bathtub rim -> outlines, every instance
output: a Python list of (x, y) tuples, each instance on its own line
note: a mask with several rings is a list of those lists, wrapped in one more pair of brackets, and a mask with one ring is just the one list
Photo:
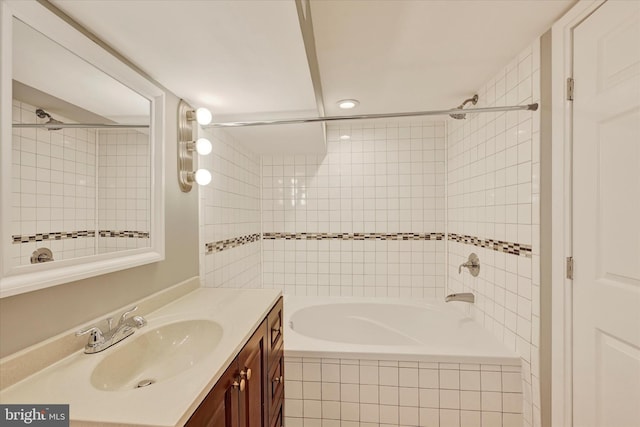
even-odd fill
[[(435, 298), (416, 299), (400, 298), (354, 297), (317, 297), (284, 295), (284, 344), (284, 358), (350, 359), (402, 361), (409, 362), (475, 364), (521, 366), (522, 362), (520, 357), (497, 340), (490, 332), (483, 329), (481, 325), (477, 325), (500, 346), (498, 354), (490, 355), (448, 354), (435, 352), (429, 355), (417, 350), (415, 346), (388, 346), (361, 344), (355, 345), (323, 340), (306, 336), (291, 329), (290, 324), (291, 316), (301, 309), (312, 306), (330, 304), (366, 303), (381, 304), (395, 304), (426, 308), (430, 306), (448, 310), (445, 303)], [(330, 348), (340, 346), (340, 350)], [(450, 308), (461, 315), (460, 311)], [(330, 349), (322, 349), (323, 345)]]

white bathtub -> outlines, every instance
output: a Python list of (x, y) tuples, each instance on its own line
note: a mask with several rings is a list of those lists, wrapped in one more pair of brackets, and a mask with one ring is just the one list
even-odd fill
[(285, 427), (323, 426), (372, 427), (385, 425), (390, 427), (446, 425), (479, 425), (495, 427), (522, 426), (522, 369), (520, 358), (506, 348), (484, 329), (452, 305), (465, 303), (400, 299), (358, 298), (325, 298), (285, 296), (284, 310), (286, 326), (284, 344), (285, 411), (284, 422)]
[(520, 366), (520, 358), (473, 320), (454, 308), (453, 304), (467, 304), (459, 302), (446, 303), (435, 300), (424, 300), (364, 298), (300, 297), (286, 295), (285, 300), (285, 357), (362, 359), (454, 363), (490, 364)]

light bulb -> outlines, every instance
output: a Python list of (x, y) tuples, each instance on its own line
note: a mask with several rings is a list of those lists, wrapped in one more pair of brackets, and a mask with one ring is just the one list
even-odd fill
[(344, 99), (346, 100), (341, 100), (337, 103), (340, 109), (350, 109), (354, 108), (359, 105), (359, 101), (354, 99)]
[(212, 149), (212, 145), (210, 141), (208, 139), (204, 138), (199, 138), (195, 143), (195, 148), (198, 154), (203, 155), (207, 155), (211, 153)]
[(194, 174), (194, 178), (196, 182), (200, 185), (207, 185), (211, 182), (212, 178), (211, 174), (208, 170), (204, 169), (198, 169)]
[(203, 125), (207, 125), (211, 123), (212, 119), (212, 113), (206, 108), (202, 107), (197, 109), (195, 113), (198, 124)]

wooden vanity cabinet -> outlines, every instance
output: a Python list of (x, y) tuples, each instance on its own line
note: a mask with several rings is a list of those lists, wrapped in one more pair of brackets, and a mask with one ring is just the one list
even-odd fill
[(196, 410), (185, 426), (196, 427), (238, 427), (240, 414), (239, 405), (240, 404), (239, 391), (236, 380), (238, 375), (236, 358), (218, 381), (215, 386)]
[(284, 360), (283, 355), (284, 351), (283, 334), (284, 329), (283, 302), (281, 297), (278, 302), (270, 312), (266, 319), (268, 324), (267, 333), (268, 357), (267, 367), (268, 377), (266, 391), (269, 424), (265, 427), (282, 427), (283, 421), (282, 413), (284, 406)]
[(185, 425), (189, 427), (282, 427), (283, 393), (284, 388), (282, 318), (283, 301), (281, 297), (274, 307), (242, 349)]
[(237, 359), (240, 375), (240, 381), (245, 380), (245, 385), (244, 389), (240, 394), (240, 427), (265, 427), (265, 408), (266, 362), (267, 351), (266, 344), (266, 320), (265, 320), (240, 352)]

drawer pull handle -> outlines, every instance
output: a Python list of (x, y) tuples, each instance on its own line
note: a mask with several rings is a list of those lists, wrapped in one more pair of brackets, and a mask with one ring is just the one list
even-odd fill
[(232, 383), (232, 387), (234, 388), (238, 388), (242, 393), (245, 389), (246, 385), (245, 379), (242, 379), (238, 382), (237, 380)]
[(280, 376), (275, 378), (274, 377), (273, 382), (278, 383), (283, 383), (284, 378), (282, 377), (284, 376)]
[(245, 368), (246, 370), (247, 371), (243, 370), (240, 373), (241, 378), (246, 378), (246, 379), (248, 382), (251, 378), (252, 374), (252, 370), (249, 368)]

